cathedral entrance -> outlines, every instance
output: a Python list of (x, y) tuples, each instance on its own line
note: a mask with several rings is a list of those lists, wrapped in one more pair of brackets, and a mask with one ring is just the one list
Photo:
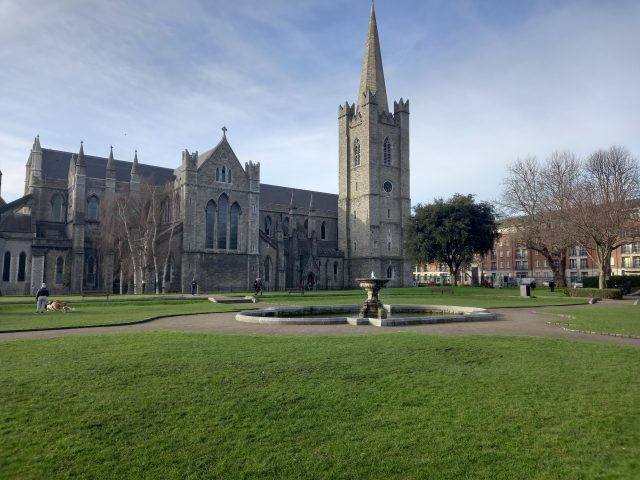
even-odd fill
[(306, 281), (306, 286), (305, 284), (306, 289), (311, 290), (315, 290), (316, 278), (314, 274), (310, 272), (307, 276)]

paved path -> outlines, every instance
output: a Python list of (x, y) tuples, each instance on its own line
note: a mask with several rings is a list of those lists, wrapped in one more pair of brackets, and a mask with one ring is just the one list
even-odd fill
[[(369, 326), (329, 325), (265, 325), (244, 323), (235, 321), (235, 313), (231, 312), (169, 317), (138, 325), (86, 328), (12, 333), (0, 334), (0, 340), (39, 339), (71, 336), (139, 332), (168, 331), (245, 335), (318, 336), (335, 336), (381, 334), (400, 332), (413, 332), (431, 335), (448, 336), (477, 335), (510, 336), (533, 336), (626, 345), (640, 346), (640, 339), (588, 334), (567, 331), (555, 325), (549, 325), (545, 322), (558, 317), (545, 314), (545, 310), (561, 308), (556, 306), (529, 308), (499, 308), (490, 310), (498, 315), (498, 319), (491, 321), (457, 323), (381, 328)], [(594, 305), (584, 305), (578, 307), (596, 309), (603, 305), (611, 305), (610, 300)]]

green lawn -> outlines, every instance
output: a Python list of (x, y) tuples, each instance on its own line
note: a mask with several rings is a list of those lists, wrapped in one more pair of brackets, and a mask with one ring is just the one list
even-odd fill
[(400, 333), (357, 337), (252, 337), (175, 333), (140, 333), (27, 341), (0, 342), (0, 478), (193, 479), (421, 479), (482, 478), (493, 479), (640, 479), (640, 352), (638, 348), (534, 338), (438, 337)]
[(141, 320), (161, 315), (234, 311), (240, 309), (237, 305), (219, 304), (201, 300), (163, 300), (148, 301), (122, 302), (95, 302), (69, 303), (76, 310), (68, 313), (57, 312), (35, 313), (35, 301), (31, 304), (0, 304), (0, 331), (18, 329), (31, 329), (70, 326), (96, 325), (121, 323)]
[(591, 309), (572, 309), (550, 310), (544, 312), (565, 315), (569, 315), (573, 318), (563, 318), (553, 323), (566, 326), (572, 329), (579, 330), (606, 333), (616, 333), (625, 335), (640, 336), (640, 306), (627, 304), (625, 305), (616, 305)]
[[(535, 289), (536, 298), (521, 298), (517, 289), (494, 289), (467, 287), (456, 287), (451, 294), (449, 289), (417, 287), (415, 288), (393, 288), (381, 290), (380, 295), (382, 303), (401, 304), (434, 304), (468, 306), (487, 308), (532, 306), (578, 304), (587, 303), (588, 299), (580, 298), (570, 298), (559, 292), (552, 293), (547, 289)], [(309, 292), (304, 295), (281, 292), (266, 292), (259, 298), (263, 302), (297, 305), (357, 304), (363, 302), (366, 298), (366, 294), (361, 290), (344, 290), (342, 291), (323, 291)]]

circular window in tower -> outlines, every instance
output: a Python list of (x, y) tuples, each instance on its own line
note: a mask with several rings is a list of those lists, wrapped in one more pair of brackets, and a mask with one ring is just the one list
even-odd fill
[(393, 187), (393, 186), (392, 182), (387, 180), (383, 184), (383, 188), (385, 192), (389, 193), (392, 191)]

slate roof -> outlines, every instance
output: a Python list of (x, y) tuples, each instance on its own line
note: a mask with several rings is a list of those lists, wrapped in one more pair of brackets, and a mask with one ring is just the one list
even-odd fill
[(274, 185), (260, 183), (260, 203), (261, 209), (268, 209), (269, 206), (283, 206), (288, 207), (290, 205), (292, 192), (294, 197), (294, 206), (298, 208), (308, 209), (311, 195), (313, 192), (314, 207), (319, 210), (334, 212), (337, 214), (338, 210), (338, 195), (334, 194)]
[[(71, 157), (74, 153), (42, 148), (42, 168), (43, 174), (46, 179), (67, 179)], [(141, 179), (152, 178), (155, 185), (162, 185), (175, 179), (174, 173), (174, 169), (143, 164), (138, 164), (138, 174)], [(92, 178), (104, 179), (106, 175), (107, 158), (103, 157), (90, 156), (85, 154), (86, 171), (87, 177)], [(114, 159), (113, 164), (116, 171), (116, 181), (130, 182), (130, 174), (133, 162), (118, 160)]]
[(0, 222), (0, 232), (26, 233), (31, 233), (31, 215), (11, 214), (2, 218)]

